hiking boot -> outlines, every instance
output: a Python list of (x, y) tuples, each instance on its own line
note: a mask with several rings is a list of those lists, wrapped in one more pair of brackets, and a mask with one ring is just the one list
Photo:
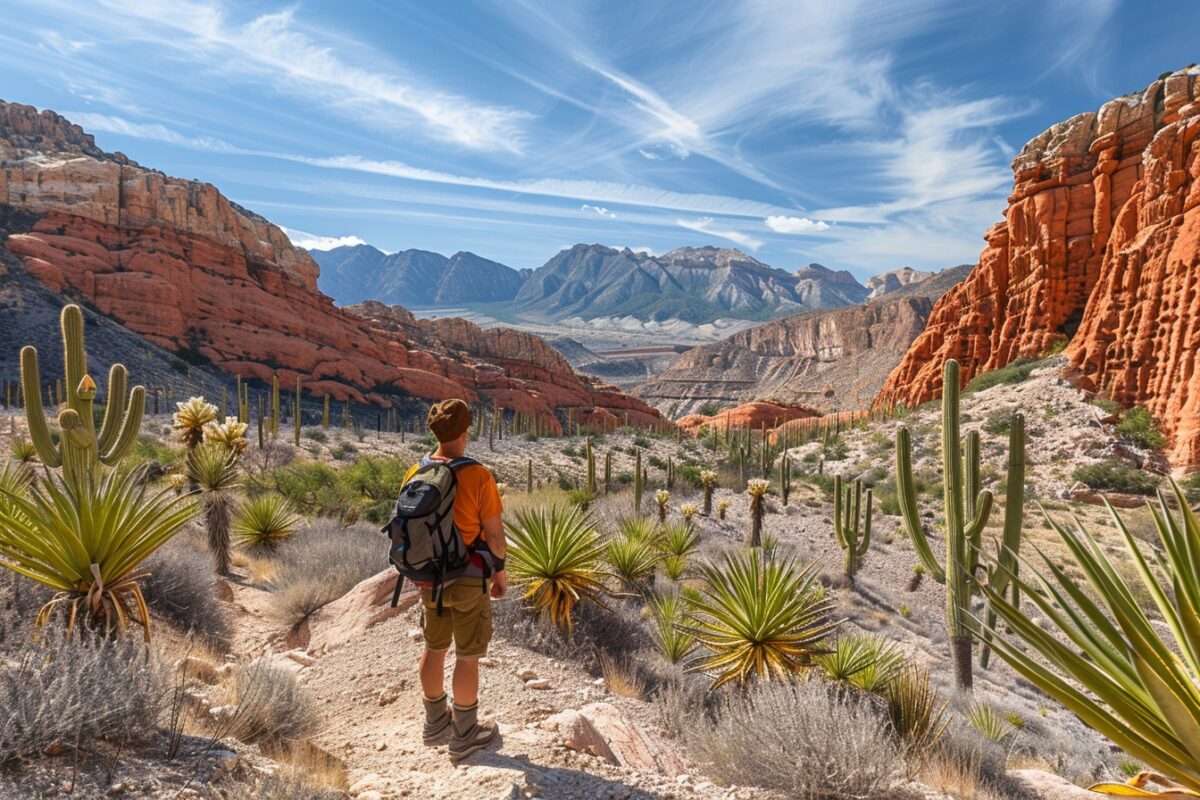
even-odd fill
[(423, 697), (426, 718), (423, 728), (423, 742), (427, 747), (445, 743), (450, 738), (452, 719), (447, 696), (444, 692), (440, 698), (433, 700)]
[(466, 708), (454, 703), (452, 713), (453, 719), (452, 726), (453, 734), (450, 741), (449, 750), (452, 763), (457, 763), (473, 753), (486, 747), (496, 739), (499, 733), (499, 727), (493, 722), (478, 723), (478, 703)]

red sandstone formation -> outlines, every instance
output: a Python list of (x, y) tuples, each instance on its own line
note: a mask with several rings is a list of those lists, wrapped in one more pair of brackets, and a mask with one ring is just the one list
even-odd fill
[(10, 235), (3, 244), (22, 259), (27, 269), (53, 290), (81, 298), (148, 340), (175, 351), (191, 348), (225, 371), (266, 381), (276, 372), (286, 387), (299, 375), (312, 394), (385, 405), (406, 397), (481, 400), (537, 417), (552, 431), (557, 431), (556, 409), (574, 409), (583, 418), (606, 413), (643, 426), (660, 422), (659, 412), (607, 385), (579, 375), (539, 337), (506, 329), (483, 330), (463, 320), (417, 321), (401, 310), (363, 307), (363, 317), (338, 308), (316, 288), (317, 266), (305, 251), (293, 246), (278, 227), (230, 202), (211, 185), (168, 177), (96, 148), (91, 136), (53, 112), (0, 102), (0, 202), (39, 215), (31, 230)]
[(1026, 145), (1014, 161), (1015, 186), (1005, 218), (986, 233), (987, 246), (969, 278), (938, 301), (925, 330), (890, 376), (875, 403), (884, 406), (900, 402), (913, 406), (939, 396), (943, 360), (952, 357), (960, 360), (964, 380), (1022, 357), (1037, 357), (1057, 343), (1070, 339), (1066, 354), (1081, 384), (1127, 405), (1144, 405), (1156, 416), (1168, 438), (1170, 460), (1179, 465), (1200, 463), (1200, 102), (1197, 98), (1199, 68), (1189, 68), (1156, 81), (1142, 94), (1123, 97), (1052, 127)]
[(690, 414), (678, 420), (676, 424), (685, 433), (696, 436), (703, 427), (720, 431), (727, 429), (750, 429), (757, 430), (764, 426), (768, 429), (774, 429), (786, 422), (797, 419), (821, 417), (819, 413), (811, 408), (803, 406), (784, 405), (768, 402), (752, 402), (721, 411), (714, 415)]

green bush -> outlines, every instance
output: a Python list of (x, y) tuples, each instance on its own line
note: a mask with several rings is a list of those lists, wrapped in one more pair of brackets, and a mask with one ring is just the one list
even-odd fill
[(1018, 359), (1005, 366), (979, 374), (967, 384), (964, 391), (969, 394), (975, 392), (982, 391), (995, 386), (1005, 384), (1019, 384), (1026, 380), (1032, 371), (1045, 364), (1045, 360), (1025, 359)]
[(1138, 469), (1118, 460), (1112, 459), (1075, 468), (1072, 474), (1073, 480), (1084, 483), (1092, 489), (1146, 495), (1153, 495), (1160, 482), (1159, 476), (1149, 472)]
[(1141, 406), (1135, 406), (1122, 413), (1120, 421), (1117, 425), (1117, 429), (1127, 438), (1142, 447), (1157, 450), (1162, 449), (1165, 445), (1165, 438), (1159, 429), (1156, 421), (1147, 409)]

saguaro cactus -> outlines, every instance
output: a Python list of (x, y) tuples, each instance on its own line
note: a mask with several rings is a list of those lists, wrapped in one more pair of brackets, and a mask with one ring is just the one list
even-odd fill
[(612, 477), (613, 456), (611, 448), (605, 453), (604, 474), (604, 482), (605, 494), (611, 493)]
[(967, 436), (965, 459), (960, 434), (960, 371), (958, 363), (952, 359), (945, 363), (942, 410), (942, 445), (946, 550), (945, 565), (940, 564), (933, 553), (921, 522), (912, 470), (911, 435), (904, 425), (898, 429), (896, 439), (896, 462), (898, 497), (905, 528), (919, 559), (931, 578), (947, 587), (947, 629), (950, 637), (957, 684), (964, 689), (972, 688), (972, 643), (970, 605), (973, 588), (971, 571), (979, 561), (981, 534), (991, 512), (993, 497), (991, 492), (980, 488), (979, 432), (973, 431)]
[(779, 474), (780, 494), (783, 506), (787, 506), (789, 501), (790, 491), (790, 477), (791, 471), (790, 460), (785, 450), (779, 463)]
[(642, 504), (642, 499), (644, 488), (644, 475), (642, 465), (641, 449), (639, 447), (635, 452), (634, 491), (634, 501), (635, 511), (640, 513)]
[(845, 552), (845, 574), (853, 581), (856, 575), (861, 559), (869, 549), (872, 526), (872, 490), (867, 489), (865, 497), (866, 501), (865, 516), (862, 516), (863, 487), (861, 481), (855, 480), (852, 486), (845, 486), (843, 494), (843, 480), (841, 476), (834, 476), (834, 525), (836, 537), (839, 545)]
[(301, 404), (302, 392), (302, 382), (299, 375), (296, 379), (295, 404), (294, 402), (293, 417), (294, 429), (293, 433), (294, 445), (298, 447), (300, 443), (302, 423), (302, 408)]
[(323, 398), (322, 420), (321, 424), (322, 430), (328, 430), (330, 425), (330, 397), (327, 393)]
[(270, 432), (273, 439), (278, 433), (278, 428), (280, 417), (280, 398), (278, 374), (273, 374), (272, 379), (271, 408), (272, 412), (270, 426)]
[(532, 494), (534, 482), (533, 473), (533, 462), (532, 458), (527, 458), (526, 481), (526, 490), (527, 494)]
[(586, 487), (588, 492), (593, 495), (597, 494), (596, 471), (596, 464), (594, 451), (592, 447), (591, 436), (586, 436), (584, 445), (587, 468), (587, 476)]
[(84, 345), (83, 316), (79, 306), (72, 304), (63, 308), (60, 320), (64, 346), (65, 406), (56, 418), (62, 433), (58, 445), (54, 443), (43, 411), (37, 350), (31, 346), (24, 347), (20, 354), (22, 385), (29, 436), (43, 464), (52, 468), (62, 467), (64, 479), (77, 485), (79, 480), (98, 475), (99, 465), (113, 466), (125, 455), (139, 433), (145, 405), (145, 388), (135, 385), (126, 400), (127, 372), (123, 365), (115, 364), (110, 368), (105, 412), (98, 438), (95, 431), (93, 405), (97, 390), (96, 384), (87, 371), (87, 358)]

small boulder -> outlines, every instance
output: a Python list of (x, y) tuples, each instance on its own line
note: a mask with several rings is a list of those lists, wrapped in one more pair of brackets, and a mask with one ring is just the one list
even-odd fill
[(612, 704), (598, 701), (576, 710), (567, 710), (545, 720), (545, 727), (557, 729), (567, 747), (576, 751), (590, 753), (617, 765), (639, 770), (658, 772), (672, 777), (686, 773), (686, 767), (677, 752), (664, 742), (644, 730), (629, 723)]
[(1097, 795), (1073, 784), (1061, 777), (1052, 773), (1035, 769), (1022, 769), (1009, 772), (1008, 776), (1022, 786), (1031, 800), (1095, 800)]

